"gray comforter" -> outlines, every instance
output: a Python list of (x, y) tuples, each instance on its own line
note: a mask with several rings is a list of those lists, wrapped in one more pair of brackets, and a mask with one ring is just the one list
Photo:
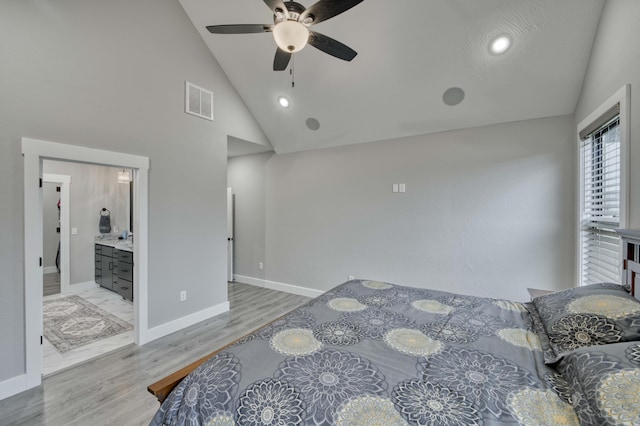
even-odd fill
[(578, 424), (576, 413), (568, 402), (570, 398), (566, 383), (555, 370), (544, 365), (539, 341), (525, 304), (400, 286), (372, 281), (352, 280), (337, 287), (219, 353), (183, 380), (164, 402), (152, 421), (151, 425), (245, 425), (343, 424), (384, 425), (418, 424), (449, 425), (538, 424)]

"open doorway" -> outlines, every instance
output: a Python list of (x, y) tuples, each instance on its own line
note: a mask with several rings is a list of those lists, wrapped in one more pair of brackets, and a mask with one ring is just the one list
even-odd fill
[(69, 249), (69, 198), (71, 177), (67, 175), (47, 173), (43, 173), (43, 260), (44, 266), (43, 271), (46, 276), (43, 280), (45, 286), (44, 295), (60, 293), (68, 292), (70, 266), (68, 253)]
[(149, 160), (145, 157), (38, 140), (22, 138), (22, 153), (24, 157), (24, 201), (25, 245), (24, 249), (25, 267), (25, 331), (26, 373), (21, 385), (22, 390), (37, 386), (41, 383), (43, 367), (43, 298), (42, 289), (43, 267), (43, 233), (42, 200), (43, 160), (55, 160), (123, 168), (133, 170), (134, 190), (133, 222), (136, 232), (132, 255), (134, 267), (132, 271), (132, 279), (136, 284), (133, 289), (134, 333), (135, 344), (143, 344), (153, 339), (148, 330), (148, 298), (147, 294), (148, 282), (148, 178)]
[(54, 182), (48, 182), (45, 177), (43, 187), (43, 283), (43, 297), (59, 294), (61, 293), (61, 274), (60, 263), (61, 259), (60, 255), (61, 243), (60, 239), (61, 227), (61, 186)]
[[(130, 226), (132, 214), (130, 170), (92, 164), (44, 159), (43, 164), (43, 346), (43, 375), (45, 376), (134, 343), (134, 319), (132, 261), (133, 239)], [(60, 281), (62, 260), (67, 266), (66, 280), (70, 283), (61, 289)], [(110, 213), (108, 230), (99, 226), (104, 210)], [(104, 274), (100, 263), (103, 253), (105, 263)], [(67, 223), (71, 217), (71, 224), (62, 225), (63, 212)], [(64, 188), (60, 183), (65, 181), (74, 183)], [(61, 241), (64, 236), (67, 241), (63, 249)]]

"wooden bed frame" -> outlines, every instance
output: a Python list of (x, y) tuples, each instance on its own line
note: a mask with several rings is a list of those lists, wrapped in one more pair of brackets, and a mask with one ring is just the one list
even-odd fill
[(215, 351), (201, 358), (194, 362), (148, 386), (147, 390), (157, 398), (161, 404), (176, 386), (189, 374), (209, 359), (226, 349), (232, 346), (247, 336), (255, 333), (263, 328), (268, 326), (284, 317), (299, 308), (295, 308), (290, 311), (263, 325), (259, 327), (226, 345)]
[(148, 386), (147, 390), (157, 398), (160, 403), (162, 403), (170, 393), (185, 377), (199, 366), (212, 357), (233, 344), (234, 342), (217, 350), (194, 362), (171, 374)]

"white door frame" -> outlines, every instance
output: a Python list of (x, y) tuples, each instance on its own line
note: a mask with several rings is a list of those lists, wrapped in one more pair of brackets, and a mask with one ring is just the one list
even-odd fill
[(227, 282), (234, 282), (233, 258), (234, 244), (234, 215), (233, 192), (231, 187), (227, 187), (227, 234), (228, 238), (227, 243)]
[(61, 286), (60, 291), (63, 294), (69, 292), (70, 288), (70, 238), (69, 234), (70, 230), (70, 189), (71, 177), (68, 175), (53, 174), (43, 173), (43, 182), (48, 183), (55, 183), (60, 185), (60, 282)]
[(39, 181), (42, 177), (42, 160), (48, 159), (95, 164), (123, 168), (134, 169), (134, 228), (135, 232), (134, 257), (134, 283), (134, 315), (135, 343), (141, 345), (151, 340), (148, 328), (148, 180), (149, 158), (145, 157), (27, 138), (22, 138), (21, 147), (24, 160), (24, 240), (25, 330), (25, 374), (20, 380), (12, 382), (18, 392), (41, 385), (43, 362), (41, 340), (43, 324), (42, 311), (43, 295), (42, 291), (43, 271), (40, 261), (43, 255), (43, 238), (42, 192), (39, 186)]

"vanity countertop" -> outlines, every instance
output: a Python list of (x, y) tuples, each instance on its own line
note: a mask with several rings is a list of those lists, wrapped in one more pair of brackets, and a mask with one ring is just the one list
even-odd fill
[(99, 244), (112, 247), (121, 250), (126, 251), (133, 252), (133, 242), (129, 239), (130, 240), (119, 239), (117, 235), (108, 235), (104, 236), (96, 236), (94, 240), (96, 244)]

